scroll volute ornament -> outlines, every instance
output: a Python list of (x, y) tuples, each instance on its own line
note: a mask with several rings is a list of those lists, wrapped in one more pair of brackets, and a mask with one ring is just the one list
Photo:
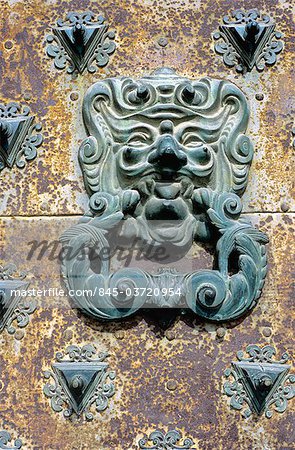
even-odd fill
[(17, 267), (13, 264), (7, 264), (5, 267), (0, 266), (0, 335), (6, 328), (6, 331), (17, 339), (22, 339), (24, 333), (22, 329), (27, 326), (30, 320), (30, 315), (33, 314), (37, 307), (37, 304), (35, 300), (25, 295), (29, 285), (29, 281), (26, 280), (27, 272), (22, 272), (18, 273)]
[(65, 20), (58, 19), (56, 26), (51, 29), (53, 34), (47, 35), (47, 41), (48, 45), (46, 51), (48, 56), (54, 58), (54, 66), (58, 69), (63, 71), (66, 67), (68, 73), (77, 72), (81, 74), (86, 70), (91, 73), (95, 72), (100, 67), (104, 67), (108, 64), (110, 55), (114, 53), (116, 46), (114, 41), (115, 35), (115, 30), (109, 30), (109, 26), (104, 16), (100, 15), (97, 18), (94, 13), (90, 11), (72, 12), (68, 13)]
[(41, 124), (37, 123), (34, 123), (35, 119), (28, 106), (21, 105), (15, 102), (6, 103), (0, 103), (0, 173), (5, 167), (10, 169), (15, 165), (19, 168), (25, 168), (27, 161), (34, 160), (37, 156), (37, 148), (43, 143), (43, 137), (40, 132), (42, 128)]
[(275, 64), (277, 60), (277, 56), (283, 49), (282, 34), (276, 30), (276, 25), (274, 20), (270, 16), (261, 13), (256, 9), (251, 9), (246, 11), (238, 9), (234, 11), (229, 15), (223, 17), (223, 23), (219, 25), (219, 30), (214, 33), (212, 37), (216, 40), (215, 49), (216, 53), (222, 55), (224, 63), (230, 67), (235, 67), (236, 71), (244, 73), (251, 70), (255, 67), (259, 71), (263, 71), (266, 66), (271, 66)]
[(12, 443), (12, 438), (10, 433), (4, 430), (2, 431), (0, 431), (0, 449), (13, 450), (18, 450), (22, 448), (23, 444), (21, 439), (17, 439), (13, 442)]
[[(143, 307), (158, 307), (171, 308), (188, 308), (205, 319), (220, 321), (235, 319), (254, 307), (261, 293), (266, 273), (265, 235), (240, 218), (242, 207), (240, 197), (246, 188), (253, 151), (252, 143), (245, 134), (249, 117), (249, 109), (244, 95), (234, 84), (221, 80), (205, 78), (195, 82), (177, 75), (172, 69), (162, 68), (137, 81), (130, 78), (112, 78), (97, 82), (89, 88), (83, 103), (84, 124), (89, 135), (80, 146), (79, 159), (89, 200), (89, 212), (74, 226), (65, 232), (61, 238), (65, 250), (62, 271), (69, 289), (73, 292), (76, 304), (86, 313), (95, 318), (109, 320), (128, 316)], [(193, 242), (216, 243), (216, 259), (213, 270), (200, 270), (182, 274), (163, 267), (159, 273), (153, 274), (138, 268), (124, 268), (112, 273), (109, 259), (102, 258), (102, 250), (108, 249), (112, 253), (116, 244), (131, 246), (134, 239), (156, 246), (169, 248), (169, 256), (188, 251)], [(77, 296), (75, 291), (90, 289), (94, 295)], [(147, 297), (147, 289), (159, 288), (159, 294)], [(173, 286), (173, 292), (163, 288)], [(95, 264), (90, 254), (96, 258)]]
[(256, 345), (249, 345), (246, 350), (249, 355), (245, 356), (243, 351), (239, 351), (237, 354), (238, 361), (232, 361), (231, 368), (225, 370), (225, 376), (229, 379), (224, 384), (224, 394), (231, 398), (230, 405), (235, 410), (241, 411), (243, 416), (247, 418), (253, 413), (259, 416), (264, 413), (267, 418), (271, 418), (274, 411), (282, 413), (286, 410), (289, 401), (295, 397), (295, 374), (289, 373), (291, 366), (286, 364), (290, 358), (285, 352), (279, 360), (275, 360), (276, 351), (274, 347), (267, 345), (263, 347)]
[(194, 443), (191, 438), (182, 438), (182, 434), (179, 431), (175, 430), (168, 431), (166, 434), (158, 430), (151, 432), (151, 434), (139, 440), (139, 448), (145, 450), (179, 450), (183, 449), (190, 450), (196, 450), (196, 447), (192, 447)]

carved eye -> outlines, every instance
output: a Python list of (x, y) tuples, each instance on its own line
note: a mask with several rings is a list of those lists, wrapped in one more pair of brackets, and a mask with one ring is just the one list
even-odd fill
[(148, 88), (147, 86), (142, 84), (143, 85), (137, 85), (135, 89), (131, 91), (128, 95), (128, 99), (131, 103), (136, 104), (144, 103), (148, 101), (150, 97), (150, 93)]
[(197, 147), (202, 145), (202, 144), (199, 139), (195, 134), (191, 133), (187, 133), (183, 136), (182, 141), (182, 145), (186, 147), (190, 147), (192, 148)]
[(151, 141), (151, 139), (144, 133), (135, 133), (131, 135), (127, 142), (127, 144), (133, 147), (144, 147), (150, 145)]
[(193, 87), (193, 86), (188, 84), (188, 85), (185, 86), (182, 92), (182, 99), (187, 103), (192, 103), (194, 99), (195, 95), (195, 90)]

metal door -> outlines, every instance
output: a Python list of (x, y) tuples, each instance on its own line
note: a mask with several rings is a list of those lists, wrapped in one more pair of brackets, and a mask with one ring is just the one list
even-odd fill
[[(37, 157), (20, 168), (15, 164), (2, 170), (0, 177), (1, 219), (0, 259), (2, 265), (1, 280), (20, 279), (20, 272), (27, 271), (26, 281), (35, 292), (11, 311), (11, 323), (2, 330), (0, 354), (0, 429), (10, 433), (11, 441), (3, 434), (0, 448), (16, 448), (54, 450), (134, 450), (140, 448), (250, 449), (279, 450), (294, 448), (294, 418), (291, 400), (284, 412), (273, 411), (272, 417), (254, 414), (246, 418), (230, 405), (230, 397), (224, 393), (225, 372), (237, 358), (237, 353), (251, 345), (275, 347), (274, 361), (286, 353), (292, 356), (293, 335), (294, 265), (294, 201), (293, 118), (294, 34), (292, 2), (267, 0), (255, 2), (166, 0), (106, 0), (102, 3), (90, 0), (39, 1), (3, 0), (1, 4), (1, 103), (15, 102), (29, 106), (36, 123), (42, 123), (42, 132), (37, 128), (32, 133), (42, 133), (43, 141), (37, 148)], [(180, 75), (196, 81), (208, 77), (231, 82), (245, 95), (249, 106), (250, 120), (247, 131), (254, 145), (254, 155), (246, 190), (242, 197), (243, 207), (242, 217), (267, 235), (268, 272), (261, 297), (253, 309), (236, 320), (213, 322), (192, 314), (177, 315), (167, 324), (140, 312), (122, 321), (101, 322), (82, 313), (62, 291), (63, 284), (60, 273), (60, 236), (78, 221), (87, 208), (88, 198), (78, 160), (78, 148), (86, 136), (82, 118), (82, 101), (89, 86), (102, 79), (125, 76), (138, 79), (162, 67), (171, 67)], [(64, 353), (70, 345), (93, 345), (98, 352), (108, 352), (108, 383), (114, 384), (114, 392), (104, 399), (108, 404), (89, 421), (85, 415), (66, 417), (58, 406), (54, 409), (43, 389), (47, 382), (43, 372), (51, 371), (58, 352)], [(216, 31), (223, 22), (223, 17), (240, 7), (246, 11), (254, 7), (274, 20), (285, 46), (274, 65), (238, 72), (224, 63), (222, 56), (215, 51)], [(64, 20), (70, 11), (84, 12), (90, 10), (97, 16), (102, 13), (115, 35), (110, 37), (117, 47), (107, 55), (107, 64), (98, 64), (96, 73), (85, 69), (81, 74), (58, 70), (46, 53), (47, 39), (58, 19)], [(194, 245), (197, 267), (208, 269), (213, 258), (200, 246)], [(169, 447), (163, 436), (175, 429), (183, 437)], [(164, 434), (155, 441), (140, 441), (157, 430)], [(14, 268), (9, 263), (15, 264), (19, 272), (13, 273)]]

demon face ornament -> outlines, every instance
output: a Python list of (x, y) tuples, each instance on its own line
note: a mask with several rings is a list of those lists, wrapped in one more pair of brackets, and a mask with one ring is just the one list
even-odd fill
[[(112, 320), (128, 316), (141, 308), (189, 308), (203, 318), (216, 321), (236, 319), (253, 307), (259, 298), (266, 274), (266, 236), (239, 217), (242, 209), (240, 196), (246, 188), (249, 170), (253, 155), (253, 145), (245, 133), (249, 117), (249, 110), (244, 94), (231, 82), (207, 78), (194, 82), (177, 75), (172, 69), (163, 68), (137, 81), (130, 78), (112, 78), (97, 82), (87, 91), (83, 106), (84, 124), (89, 135), (80, 146), (79, 159), (89, 200), (89, 212), (74, 226), (60, 237), (64, 247), (62, 273), (76, 305), (89, 315), (98, 319)], [(216, 258), (213, 270), (175, 271), (171, 265), (155, 273), (136, 266), (113, 269), (111, 258), (118, 246), (133, 247), (136, 240), (145, 249), (151, 246), (156, 250), (165, 250), (169, 257), (169, 264), (189, 250), (194, 242), (214, 245)]]

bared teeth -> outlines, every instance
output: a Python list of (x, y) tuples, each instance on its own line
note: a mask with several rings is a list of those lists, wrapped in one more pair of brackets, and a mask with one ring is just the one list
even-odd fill
[(176, 199), (180, 195), (185, 198), (191, 198), (194, 189), (192, 183), (188, 180), (183, 180), (179, 183), (160, 182), (153, 179), (143, 180), (139, 183), (137, 188), (142, 195), (147, 196), (156, 195), (157, 198), (171, 200)]
[(183, 194), (183, 197), (186, 198), (191, 198), (191, 197), (193, 193), (194, 188), (191, 184), (190, 187), (189, 185)]
[(159, 182), (155, 184), (155, 189), (154, 191), (157, 197), (163, 199), (174, 199), (178, 197), (180, 192), (180, 185), (177, 183), (159, 183)]
[(155, 181), (153, 180), (142, 180), (138, 185), (138, 189), (140, 193), (146, 196), (149, 196), (154, 194), (155, 185)]
[(146, 181), (146, 185), (148, 193), (152, 195), (154, 194), (155, 184), (155, 183), (154, 179), (151, 179)]
[(181, 193), (184, 198), (191, 198), (191, 197), (193, 193), (193, 188), (194, 190), (192, 183), (188, 180), (182, 180), (181, 183)]

